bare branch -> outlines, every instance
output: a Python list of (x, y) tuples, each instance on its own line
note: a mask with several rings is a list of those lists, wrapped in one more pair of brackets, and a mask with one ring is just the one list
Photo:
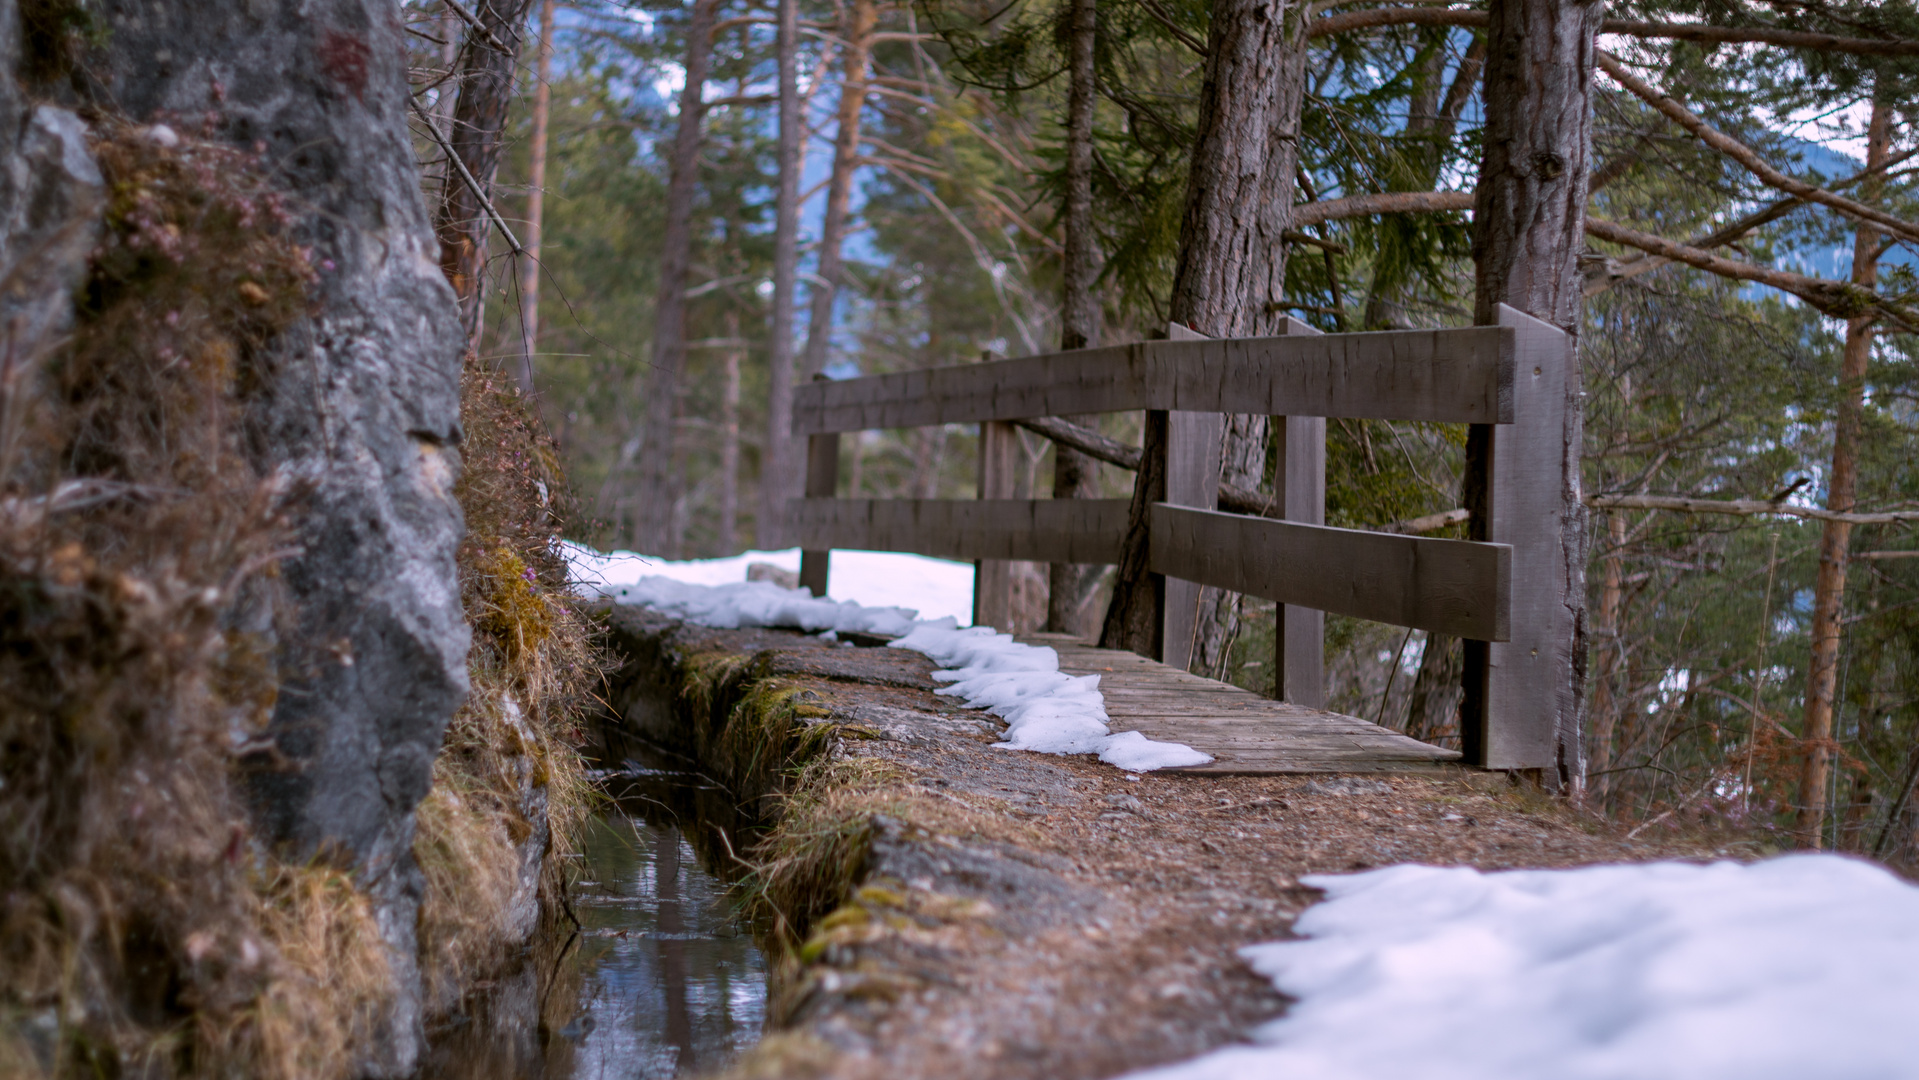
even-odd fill
[(1631, 74), (1617, 59), (1602, 51), (1597, 51), (1597, 64), (1614, 80), (1710, 147), (1732, 158), (1768, 185), (1806, 201), (1827, 206), (1861, 222), (1876, 226), (1909, 240), (1919, 241), (1919, 225), (1788, 176), (1773, 168), (1742, 143), (1718, 131), (1673, 99)]
[(1720, 257), (1705, 251), (1589, 215), (1585, 218), (1585, 232), (1592, 237), (1631, 247), (1725, 277), (1767, 285), (1795, 295), (1830, 317), (1849, 319), (1875, 310), (1908, 332), (1919, 332), (1919, 316), (1898, 304), (1861, 286), (1813, 277)]
[(1584, 500), (1587, 506), (1599, 509), (1636, 509), (1743, 516), (1778, 515), (1839, 522), (1855, 525), (1874, 525), (1919, 522), (1919, 511), (1901, 511), (1874, 513), (1841, 513), (1822, 508), (1791, 505), (1781, 502), (1754, 500), (1724, 500), (1678, 496), (1619, 494), (1588, 495)]
[[(1610, 19), (1601, 22), (1600, 33), (1643, 38), (1668, 39), (1713, 44), (1764, 44), (1826, 52), (1892, 57), (1919, 56), (1919, 40), (1851, 38), (1825, 34), (1764, 27), (1731, 27)], [(1363, 29), (1400, 25), (1484, 28), (1488, 25), (1488, 14), (1482, 11), (1411, 8), (1384, 8), (1341, 13), (1316, 19), (1308, 26), (1308, 37), (1317, 37)]]
[(455, 0), (442, 0), (443, 5), (453, 12), (476, 32), (493, 48), (499, 52), (510, 56), (514, 54), (513, 50), (509, 50), (476, 16)]
[(1331, 220), (1388, 213), (1429, 212), (1472, 210), (1475, 197), (1474, 192), (1393, 192), (1366, 194), (1293, 206), (1293, 226), (1302, 228)]

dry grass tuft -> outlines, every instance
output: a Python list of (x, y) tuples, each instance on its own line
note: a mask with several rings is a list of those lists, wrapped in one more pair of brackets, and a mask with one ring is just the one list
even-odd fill
[(574, 850), (596, 796), (578, 749), (584, 741), (583, 723), (608, 666), (590, 626), (571, 598), (557, 539), (569, 499), (552, 441), (516, 389), (470, 361), (462, 385), (464, 466), (458, 492), (469, 530), (459, 555), (463, 602), (476, 632), (469, 665), (474, 692), (449, 727), (430, 796), (421, 806), (414, 850), (428, 881), (420, 917), (422, 968), (430, 1010), (450, 1011), (476, 980), (507, 965), (542, 918), (550, 917), (565, 883), (550, 852)]

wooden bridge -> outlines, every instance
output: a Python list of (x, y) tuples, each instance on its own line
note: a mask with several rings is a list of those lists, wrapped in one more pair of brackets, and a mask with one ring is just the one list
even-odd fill
[[(1292, 319), (1281, 337), (1207, 340), (1176, 326), (1168, 340), (810, 384), (796, 391), (793, 431), (808, 438), (806, 497), (793, 503), (793, 523), (804, 551), (801, 584), (823, 596), (831, 549), (886, 550), (976, 561), (975, 623), (1004, 626), (1010, 598), (1010, 562), (1115, 564), (1128, 523), (1128, 500), (1011, 499), (1017, 420), (1140, 410), (1165, 427), (1166, 499), (1151, 506), (1150, 569), (1160, 580), (1158, 655), (1143, 660), (1049, 636), (1030, 639), (1060, 648), (1063, 670), (1100, 673), (1115, 728), (1188, 743), (1220, 759), (1200, 770), (1242, 772), (1371, 771), (1425, 767), (1462, 756), (1324, 709), (1323, 612), (1460, 636), (1467, 644), (1461, 735), (1466, 762), (1488, 768), (1527, 769), (1553, 766), (1555, 724), (1570, 693), (1572, 630), (1562, 533), (1577, 510), (1577, 493), (1563, 490), (1570, 346), (1561, 330), (1504, 307), (1497, 327), (1324, 335)], [(1326, 418), (1467, 423), (1475, 540), (1448, 540), (1324, 526)], [(972, 500), (838, 499), (840, 433), (949, 423), (980, 424), (979, 498)], [(1278, 602), (1277, 702), (1187, 673), (1200, 587), (1213, 586)], [(1279, 454), (1273, 518), (1219, 511), (1221, 443), (1225, 413), (1270, 415)]]

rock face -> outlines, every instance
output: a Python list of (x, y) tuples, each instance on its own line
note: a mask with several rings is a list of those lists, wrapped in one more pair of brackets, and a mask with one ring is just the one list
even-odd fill
[[(0, 337), (5, 343), (5, 364), (10, 367), (36, 352), (67, 327), (72, 317), (72, 291), (84, 277), (88, 256), (97, 239), (104, 194), (101, 174), (89, 151), (85, 126), (73, 112), (52, 106), (32, 106), (25, 101), (14, 78), (0, 79)], [(19, 15), (12, 0), (0, 0), (0, 71), (17, 72), (21, 64)]]
[(139, 122), (163, 122), (264, 151), (289, 199), (319, 274), (311, 315), (255, 360), (265, 373), (248, 419), (249, 452), (262, 472), (283, 468), (307, 491), (297, 523), (301, 552), (283, 566), (279, 694), (270, 731), (278, 754), (263, 756), (248, 779), (264, 834), (297, 853), (326, 853), (349, 860), (374, 899), (402, 995), (365, 1068), (379, 1076), (410, 1073), (422, 1042), (414, 925), (424, 882), (412, 856), (415, 805), (426, 795), (445, 724), (466, 695), (469, 632), (460, 607), (454, 559), (463, 519), (452, 490), (459, 463), (458, 373), (463, 340), (452, 292), (441, 274), (407, 128), (408, 94), (399, 11), (391, 0), (104, 0), (86, 6), (103, 31), (76, 84), (89, 102)]

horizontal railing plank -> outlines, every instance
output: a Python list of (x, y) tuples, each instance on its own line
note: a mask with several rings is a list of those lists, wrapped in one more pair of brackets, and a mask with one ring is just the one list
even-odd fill
[(1155, 503), (1151, 525), (1150, 558), (1152, 570), (1165, 575), (1300, 606), (1477, 640), (1503, 641), (1509, 638), (1512, 549), (1507, 545), (1416, 537), (1316, 526)]
[(997, 500), (866, 500), (813, 498), (793, 501), (794, 517), (801, 548), (899, 551), (960, 560), (1026, 560), (1039, 562), (1096, 564), (1117, 562), (1127, 522), (1128, 500)]
[(1508, 327), (1473, 328), (1186, 341), (1152, 341), (1009, 360), (806, 384), (795, 389), (794, 435), (1137, 410), (1141, 409), (1474, 423), (1511, 423), (1515, 333)]

